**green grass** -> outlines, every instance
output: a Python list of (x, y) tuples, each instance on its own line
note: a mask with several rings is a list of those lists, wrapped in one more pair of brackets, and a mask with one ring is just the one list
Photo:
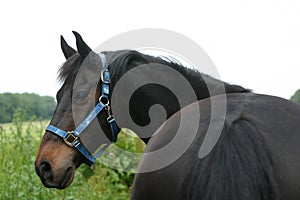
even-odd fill
[(115, 199), (120, 200), (129, 198), (132, 183), (134, 175), (132, 169), (127, 172), (115, 170), (102, 164), (106, 159), (113, 159), (116, 165), (125, 168), (132, 165), (131, 160), (126, 154), (122, 155), (116, 155), (114, 150), (116, 146), (122, 149), (133, 152), (142, 152), (145, 146), (142, 142), (126, 130), (121, 133), (118, 138), (118, 142), (110, 148), (106, 150), (105, 154), (99, 159), (92, 169), (84, 165), (77, 169), (75, 178), (72, 184), (64, 190), (50, 189), (44, 187), (35, 172), (34, 163), (37, 153), (42, 135), (45, 127), (48, 122), (44, 121), (36, 122), (22, 122), (21, 116), (16, 115), (13, 123), (0, 125), (0, 200), (12, 199), (49, 200), (89, 199)]

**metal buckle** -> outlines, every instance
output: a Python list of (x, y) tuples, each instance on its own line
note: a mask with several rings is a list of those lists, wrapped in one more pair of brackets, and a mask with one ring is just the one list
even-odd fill
[(103, 69), (101, 72), (101, 79), (102, 83), (106, 84), (110, 84), (110, 77), (107, 78), (109, 79), (105, 79), (104, 74), (106, 72), (107, 72), (109, 77), (109, 73), (107, 69)]
[(75, 142), (77, 141), (78, 137), (76, 137), (73, 133), (73, 131), (70, 131), (66, 133), (69, 134), (65, 137), (67, 138), (64, 138), (64, 141), (68, 146), (73, 147)]
[(114, 119), (114, 116), (113, 115), (109, 115), (107, 118), (107, 121), (110, 125), (111, 121), (112, 120)]
[(112, 113), (111, 110), (110, 106), (109, 105), (105, 107), (107, 108), (105, 108), (107, 112), (108, 116), (107, 118), (107, 122), (110, 123), (110, 121), (114, 118)]

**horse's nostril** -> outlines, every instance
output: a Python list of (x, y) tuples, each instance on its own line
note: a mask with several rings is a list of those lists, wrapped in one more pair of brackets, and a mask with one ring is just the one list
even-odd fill
[(46, 179), (50, 178), (51, 176), (52, 178), (52, 172), (51, 165), (46, 161), (42, 161), (44, 162), (41, 162), (39, 169), (40, 172), (42, 176)]

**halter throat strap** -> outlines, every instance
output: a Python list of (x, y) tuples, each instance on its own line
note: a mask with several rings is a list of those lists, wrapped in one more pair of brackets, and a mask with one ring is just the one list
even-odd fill
[(110, 74), (108, 70), (108, 66), (106, 66), (106, 56), (102, 53), (98, 53), (101, 60), (103, 68), (101, 72), (101, 78), (102, 84), (101, 95), (98, 103), (85, 119), (72, 131), (64, 131), (59, 128), (52, 125), (51, 124), (47, 126), (46, 131), (50, 132), (62, 138), (67, 145), (72, 147), (76, 149), (89, 161), (88, 165), (90, 166), (95, 163), (96, 158), (100, 156), (107, 148), (110, 144), (105, 144), (96, 153), (92, 155), (84, 146), (80, 140), (80, 135), (98, 115), (102, 110), (106, 110), (108, 115), (107, 122), (109, 125), (111, 134), (112, 142), (116, 142), (119, 131), (117, 127), (116, 122), (111, 112), (109, 97), (110, 92), (109, 88), (110, 80)]

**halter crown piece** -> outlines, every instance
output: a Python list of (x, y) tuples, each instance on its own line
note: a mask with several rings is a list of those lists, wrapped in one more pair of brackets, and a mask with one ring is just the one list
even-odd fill
[(110, 144), (106, 144), (101, 148), (93, 155), (87, 150), (81, 142), (79, 138), (84, 129), (86, 129), (91, 122), (95, 119), (100, 112), (104, 109), (107, 111), (108, 115), (107, 122), (110, 126), (112, 137), (112, 142), (116, 142), (118, 133), (118, 131), (115, 120), (111, 112), (109, 98), (109, 94), (110, 74), (108, 70), (108, 66), (106, 66), (106, 56), (100, 51), (99, 56), (101, 60), (103, 68), (101, 72), (102, 90), (101, 95), (99, 98), (99, 102), (86, 118), (72, 131), (65, 131), (58, 128), (52, 125), (47, 126), (46, 130), (61, 137), (67, 145), (77, 149), (84, 157), (88, 159), (89, 163), (88, 165), (90, 166), (95, 163), (96, 158), (100, 156), (107, 148)]

